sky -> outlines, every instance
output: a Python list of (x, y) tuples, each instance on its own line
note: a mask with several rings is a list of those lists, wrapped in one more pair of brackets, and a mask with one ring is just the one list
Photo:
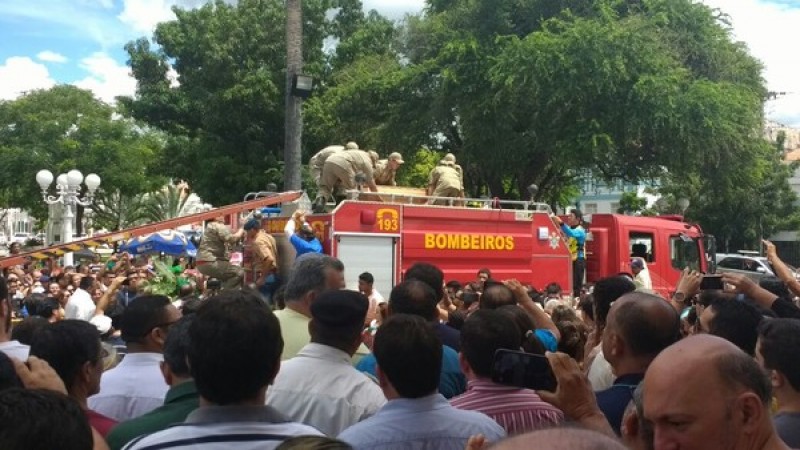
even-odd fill
[[(136, 86), (126, 65), (127, 56), (123, 49), (124, 44), (136, 38), (150, 35), (158, 22), (174, 19), (171, 6), (196, 7), (206, 0), (0, 0), (0, 100), (13, 99), (30, 90), (50, 87), (55, 84), (68, 83), (93, 91), (97, 97), (110, 102), (118, 95), (133, 95)], [(769, 90), (787, 94), (767, 103), (766, 114), (769, 119), (800, 129), (800, 52), (795, 44), (800, 38), (795, 32), (800, 21), (800, 0), (699, 0), (710, 6), (722, 10), (731, 17), (735, 38), (746, 43), (752, 54), (765, 64), (764, 76)], [(401, 19), (404, 14), (421, 12), (425, 0), (362, 0), (366, 10), (374, 9), (393, 19)]]

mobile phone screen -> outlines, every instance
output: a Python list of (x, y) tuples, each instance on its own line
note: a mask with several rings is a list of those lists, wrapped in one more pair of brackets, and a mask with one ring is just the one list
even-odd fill
[(491, 376), (493, 381), (501, 384), (536, 390), (555, 391), (557, 384), (555, 377), (545, 356), (510, 350), (500, 349), (495, 352)]
[(722, 275), (704, 275), (701, 280), (700, 287), (701, 290), (722, 290), (723, 288)]

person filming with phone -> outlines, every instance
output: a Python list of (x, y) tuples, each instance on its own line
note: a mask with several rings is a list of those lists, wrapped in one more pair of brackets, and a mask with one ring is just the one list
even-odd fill
[[(544, 356), (528, 354), (518, 355), (519, 345), (522, 339), (519, 329), (510, 317), (496, 310), (482, 309), (471, 314), (462, 327), (459, 360), (461, 368), (468, 380), (467, 392), (450, 400), (451, 404), (456, 408), (481, 412), (492, 418), (511, 435), (518, 434), (559, 425), (564, 419), (563, 413), (557, 408), (543, 401), (534, 390), (514, 385), (506, 385), (493, 381), (493, 371), (515, 371), (517, 367), (525, 365), (525, 357), (540, 359), (542, 369), (549, 371), (549, 366)], [(503, 355), (499, 350), (510, 350), (514, 353), (496, 364), (496, 355)], [(520, 371), (524, 372), (526, 367), (519, 367)], [(504, 364), (507, 360), (512, 364)]]

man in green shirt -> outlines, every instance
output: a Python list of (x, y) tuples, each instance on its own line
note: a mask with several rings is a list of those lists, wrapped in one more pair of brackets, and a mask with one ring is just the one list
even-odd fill
[(137, 437), (163, 430), (174, 424), (183, 422), (190, 412), (198, 408), (199, 396), (195, 385), (186, 362), (186, 354), (189, 343), (189, 329), (193, 316), (185, 316), (171, 327), (164, 345), (164, 360), (161, 364), (161, 369), (166, 382), (170, 387), (166, 395), (164, 405), (144, 415), (122, 423), (113, 428), (106, 438), (111, 450), (118, 450)]

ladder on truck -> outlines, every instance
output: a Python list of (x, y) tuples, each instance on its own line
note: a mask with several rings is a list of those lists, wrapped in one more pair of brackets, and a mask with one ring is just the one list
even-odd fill
[(241, 213), (273, 205), (295, 201), (302, 196), (302, 191), (290, 191), (281, 193), (271, 193), (254, 199), (164, 221), (152, 223), (117, 231), (97, 235), (87, 238), (34, 250), (27, 252), (0, 258), (0, 269), (54, 257), (59, 257), (69, 252), (74, 252), (89, 247), (93, 247), (116, 242), (181, 226), (204, 221), (222, 216), (237, 216)]

